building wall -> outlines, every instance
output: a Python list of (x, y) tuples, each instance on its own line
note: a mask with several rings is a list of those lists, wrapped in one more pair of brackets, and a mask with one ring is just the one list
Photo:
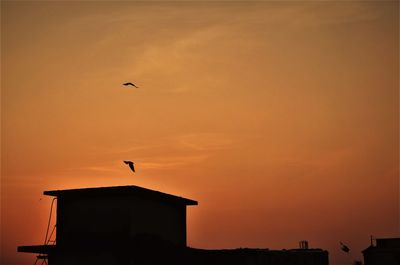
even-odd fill
[(146, 234), (159, 235), (162, 239), (166, 239), (179, 246), (186, 246), (186, 205), (168, 204), (158, 202), (139, 198), (132, 201), (131, 206), (130, 204), (131, 209), (129, 217), (130, 223), (130, 237), (140, 234)]
[(75, 253), (77, 252), (68, 252), (66, 253), (58, 253), (55, 255), (49, 255), (48, 265), (130, 265), (129, 263), (117, 258), (117, 257), (110, 252), (98, 252), (94, 253), (90, 252), (82, 253), (84, 252)]
[(396, 249), (382, 249), (372, 248), (363, 252), (364, 256), (364, 264), (367, 265), (400, 265), (400, 248)]
[(169, 241), (180, 246), (186, 246), (186, 205), (168, 204), (147, 199), (136, 198), (131, 196), (90, 197), (72, 198), (64, 196), (58, 198), (57, 211), (57, 245), (61, 247), (71, 246), (82, 247), (112, 247), (128, 243), (138, 235), (149, 234), (158, 237), (163, 240)]
[(376, 239), (376, 246), (371, 246), (364, 250), (363, 252), (365, 265), (400, 265), (400, 238), (384, 238), (382, 239)]
[(175, 249), (156, 249), (155, 248), (138, 250), (132, 249), (128, 251), (119, 253), (103, 251), (101, 252), (86, 252), (88, 251), (78, 252), (60, 253), (49, 257), (49, 265), (129, 265), (133, 264), (138, 265), (158, 265), (162, 264), (185, 265), (278, 265), (329, 265), (328, 252), (320, 250), (289, 251), (274, 251), (251, 249), (221, 250), (207, 250), (183, 248)]
[[(329, 265), (328, 253), (327, 251), (319, 250), (272, 250), (246, 249), (224, 250), (205, 250), (193, 249), (187, 253), (185, 262), (179, 264), (204, 265), (202, 264), (213, 265), (227, 264), (238, 265)], [(157, 262), (153, 263), (157, 265)]]

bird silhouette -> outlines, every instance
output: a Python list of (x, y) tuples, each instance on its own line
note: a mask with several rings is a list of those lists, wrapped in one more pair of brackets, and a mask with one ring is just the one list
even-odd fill
[(347, 253), (349, 253), (350, 250), (349, 247), (348, 247), (341, 242), (339, 242), (341, 245), (342, 252), (343, 251)]
[(134, 172), (135, 172), (134, 163), (131, 161), (124, 161), (124, 163), (129, 165), (130, 169)]
[(134, 84), (130, 82), (125, 83), (122, 85), (126, 86), (132, 86), (137, 88), (139, 87)]

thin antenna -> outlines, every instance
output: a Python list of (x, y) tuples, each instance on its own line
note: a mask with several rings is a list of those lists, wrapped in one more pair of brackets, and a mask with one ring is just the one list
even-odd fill
[(56, 200), (56, 196), (55, 199), (54, 197), (51, 203), (51, 206), (50, 211), (48, 223), (46, 233), (44, 244), (45, 245), (47, 245), (47, 242), (49, 230), (51, 220), (53, 207), (54, 201)]

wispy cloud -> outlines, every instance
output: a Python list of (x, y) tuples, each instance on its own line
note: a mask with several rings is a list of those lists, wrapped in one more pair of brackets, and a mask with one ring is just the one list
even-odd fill
[(97, 146), (93, 148), (93, 152), (97, 153), (110, 154), (120, 154), (135, 153), (152, 150), (158, 150), (166, 148), (169, 145), (166, 141), (165, 143), (151, 144), (143, 143), (134, 141), (130, 142), (127, 139), (127, 143), (122, 147), (123, 146), (117, 147), (119, 146), (105, 147), (99, 147)]
[(164, 158), (158, 158), (152, 159), (151, 163), (149, 160), (151, 159), (147, 159), (141, 160), (144, 162), (139, 161), (138, 163), (142, 169), (170, 169), (178, 167), (181, 167), (192, 164), (200, 163), (208, 158), (209, 156), (205, 154), (201, 155), (181, 156), (170, 157)]
[(173, 151), (183, 153), (189, 151), (212, 151), (232, 147), (234, 142), (231, 137), (224, 134), (216, 133), (189, 133), (187, 134), (181, 134), (174, 136), (166, 137), (159, 139), (154, 143), (149, 143), (148, 140), (144, 141), (130, 140), (126, 138), (124, 146), (117, 147), (119, 146), (101, 147), (97, 146), (93, 148), (93, 152), (97, 154), (101, 153), (106, 154), (127, 154), (131, 153), (142, 154), (151, 152), (155, 154)]
[(191, 133), (193, 134), (188, 134), (177, 136), (177, 140), (180, 145), (186, 148), (192, 149), (198, 151), (210, 151), (222, 149), (227, 148), (233, 144), (233, 141), (222, 134), (208, 133)]
[(89, 171), (102, 172), (117, 172), (120, 170), (116, 170), (110, 167), (100, 166), (90, 166), (86, 167), (76, 168), (79, 170)]
[(101, 165), (98, 164), (71, 169), (72, 170), (81, 170), (97, 172), (120, 172), (117, 168), (121, 168), (121, 159), (115, 160), (116, 157), (129, 157), (134, 160), (135, 164), (142, 169), (146, 170), (163, 169), (170, 169), (200, 163), (214, 155), (214, 153), (220, 150), (232, 147), (234, 142), (231, 138), (223, 134), (213, 133), (190, 133), (166, 137), (152, 144), (141, 142), (133, 141), (122, 147), (97, 147), (93, 150), (97, 156), (102, 157)]

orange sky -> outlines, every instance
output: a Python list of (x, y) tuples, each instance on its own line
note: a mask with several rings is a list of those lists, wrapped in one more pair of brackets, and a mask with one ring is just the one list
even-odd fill
[[(42, 244), (51, 200), (41, 195), (43, 190), (115, 185), (137, 185), (198, 200), (199, 206), (190, 207), (188, 213), (188, 242), (190, 246), (204, 248), (260, 247), (265, 248), (295, 248), (300, 240), (308, 239), (311, 247), (329, 249), (331, 264), (345, 264), (361, 256), (360, 250), (368, 246), (370, 236), (399, 236), (399, 8), (398, 2), (195, 2), (11, 2), (1, 1), (1, 264), (31, 264), (34, 259), (32, 255), (16, 253), (16, 245)], [(348, 243), (353, 252), (351, 258), (339, 252), (339, 240)], [(135, 160), (137, 173), (133, 176), (121, 160)], [(141, 87), (135, 90), (120, 85), (128, 80)]]

